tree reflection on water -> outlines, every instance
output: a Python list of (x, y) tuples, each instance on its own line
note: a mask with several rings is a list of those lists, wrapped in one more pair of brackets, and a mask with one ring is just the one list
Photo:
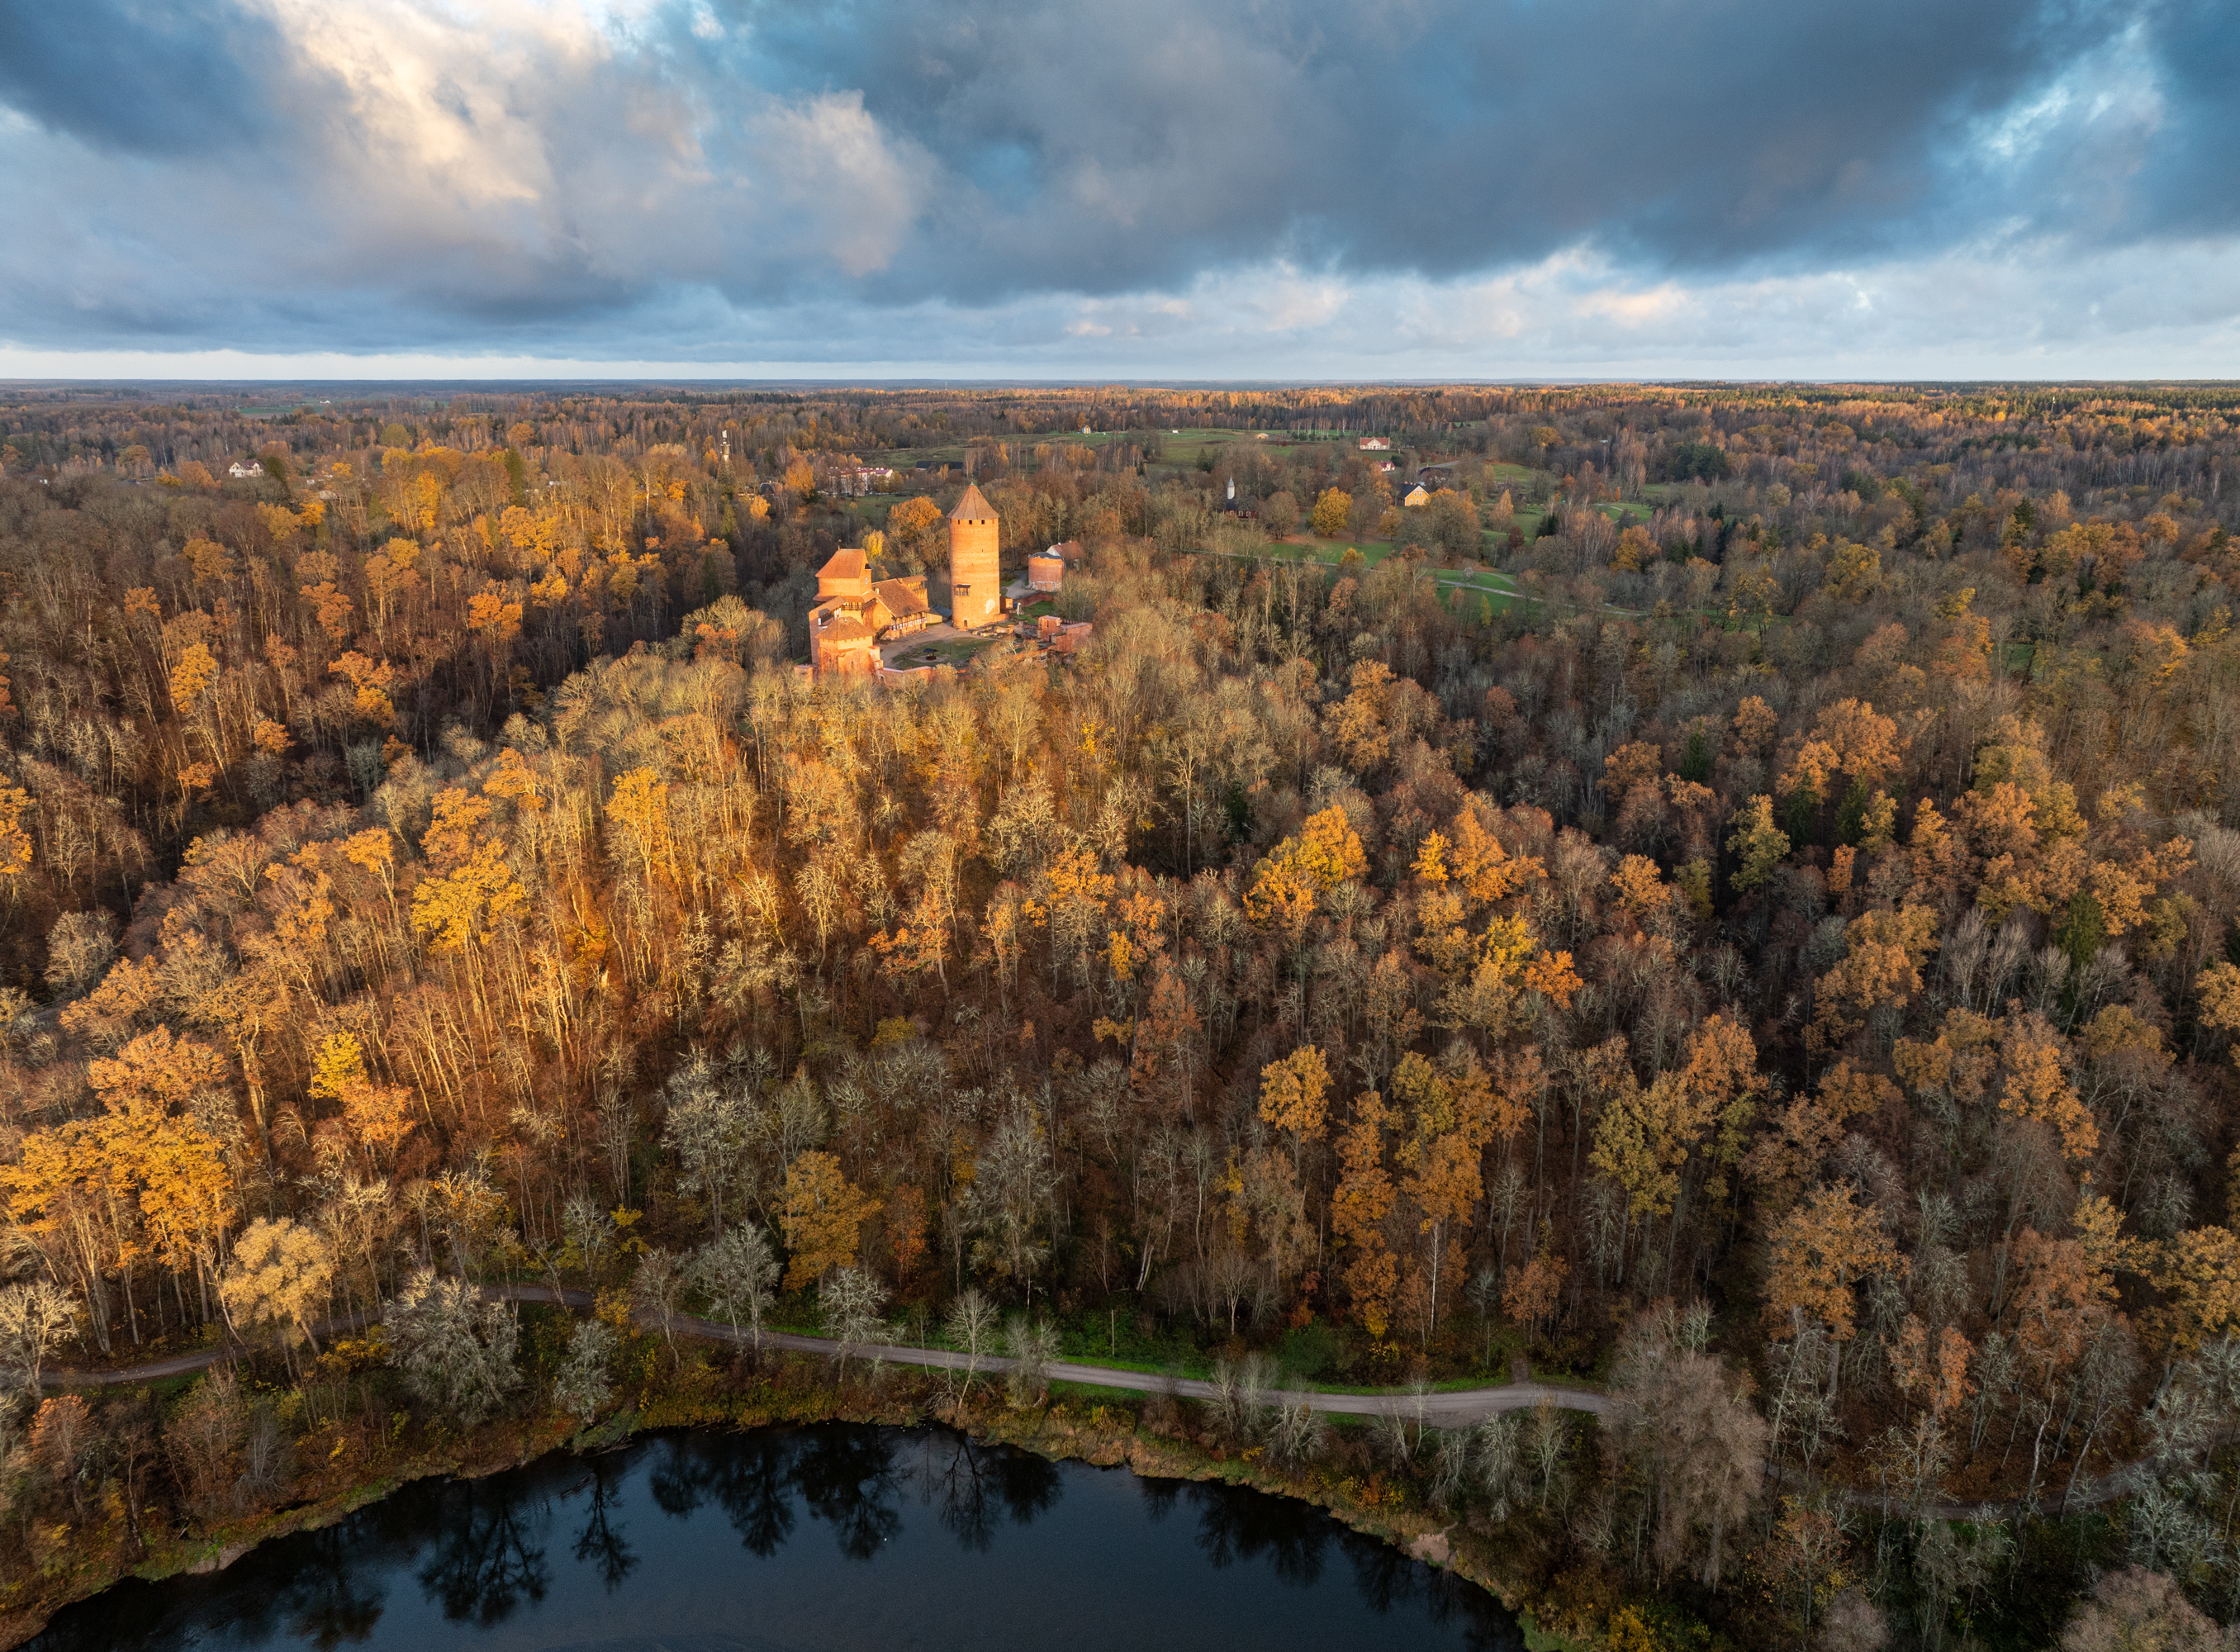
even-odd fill
[(627, 1541), (623, 1526), (615, 1516), (620, 1503), (618, 1478), (610, 1473), (603, 1460), (595, 1460), (587, 1521), (573, 1548), (575, 1561), (597, 1571), (609, 1594), (616, 1590), (639, 1565), (639, 1559)]
[(901, 1529), (901, 1515), (896, 1504), (895, 1440), (890, 1434), (871, 1429), (840, 1428), (813, 1431), (795, 1461), (794, 1479), (812, 1515), (832, 1524), (843, 1554), (853, 1560), (868, 1560)]
[[(488, 1629), (547, 1601), (557, 1582), (548, 1546), (557, 1541), (579, 1573), (613, 1594), (649, 1577), (629, 1506), (642, 1491), (668, 1519), (688, 1522), (708, 1508), (720, 1509), (749, 1555), (770, 1561), (796, 1536), (803, 1518), (828, 1527), (846, 1561), (868, 1563), (903, 1531), (906, 1502), (925, 1507), (963, 1551), (985, 1555), (1006, 1526), (1029, 1526), (1060, 1505), (1070, 1477), (1097, 1474), (944, 1430), (830, 1425), (734, 1436), (673, 1434), (586, 1460), (558, 1457), (482, 1481), (422, 1482), (325, 1529), (302, 1533), (261, 1546), (222, 1575), (125, 1585), (65, 1611), (34, 1646), (40, 1652), (302, 1645), (329, 1652), (374, 1638), (399, 1578), (416, 1580), (427, 1603), (452, 1622)], [(1145, 1516), (1157, 1525), (1187, 1497), (1197, 1516), (1197, 1546), (1215, 1569), (1260, 1562), (1288, 1586), (1309, 1589), (1325, 1578), (1333, 1543), (1346, 1555), (1362, 1598), (1380, 1613), (1417, 1601), (1438, 1621), (1462, 1615), (1470, 1645), (1513, 1647), (1515, 1629), (1493, 1622), (1484, 1598), (1301, 1505), (1225, 1485), (1137, 1479)]]
[(1322, 1575), (1323, 1550), (1334, 1528), (1325, 1521), (1301, 1519), (1297, 1507), (1265, 1496), (1239, 1496), (1229, 1487), (1194, 1485), (1190, 1489), (1199, 1509), (1198, 1545), (1214, 1568), (1225, 1569), (1241, 1560), (1266, 1558), (1283, 1580), (1303, 1586), (1314, 1583)]
[(990, 1448), (961, 1435), (928, 1432), (923, 1436), (919, 1460), (911, 1473), (923, 1500), (937, 1507), (940, 1522), (968, 1552), (987, 1553), (1006, 1515), (1023, 1527), (1057, 1504), (1063, 1494), (1063, 1482), (1057, 1466), (1044, 1459), (1000, 1447)]
[(663, 1513), (683, 1520), (711, 1502), (723, 1509), (749, 1551), (767, 1559), (791, 1536), (798, 1509), (831, 1529), (843, 1555), (867, 1561), (902, 1529), (902, 1499), (911, 1492), (937, 1510), (942, 1525), (968, 1550), (984, 1553), (1006, 1522), (1026, 1524), (1059, 1502), (1063, 1484), (1058, 1468), (1041, 1458), (944, 1431), (925, 1430), (914, 1436), (870, 1426), (833, 1425), (796, 1433), (763, 1431), (738, 1439), (677, 1435), (659, 1442), (648, 1487)]
[(297, 1570), (275, 1604), (285, 1614), (289, 1635), (323, 1652), (366, 1640), (383, 1610), (387, 1593), (376, 1572), (365, 1566), (342, 1529), (331, 1528), (308, 1534), (307, 1552), (299, 1560)]
[(549, 1503), (541, 1489), (522, 1494), (501, 1483), (490, 1482), (470, 1484), (463, 1517), (453, 1520), (436, 1536), (433, 1556), (418, 1570), (417, 1578), (430, 1601), (439, 1603), (446, 1618), (474, 1621), (486, 1627), (503, 1621), (523, 1603), (542, 1601), (551, 1581), (543, 1548), (532, 1541), (527, 1524), (533, 1516), (549, 1514)]
[(1142, 1482), (1153, 1520), (1163, 1519), (1185, 1489), (1198, 1509), (1198, 1549), (1217, 1570), (1246, 1560), (1264, 1560), (1284, 1582), (1305, 1589), (1322, 1579), (1329, 1546), (1336, 1542), (1350, 1563), (1358, 1596), (1381, 1615), (1418, 1603), (1435, 1623), (1460, 1622), (1470, 1647), (1511, 1652), (1523, 1644), (1511, 1619), (1490, 1610), (1483, 1592), (1446, 1572), (1429, 1569), (1388, 1543), (1361, 1535), (1291, 1502), (1219, 1483), (1188, 1485), (1148, 1480)]

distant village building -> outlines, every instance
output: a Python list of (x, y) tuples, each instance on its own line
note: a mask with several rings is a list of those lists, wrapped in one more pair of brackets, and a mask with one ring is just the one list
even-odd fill
[(1390, 450), (1392, 444), (1390, 438), (1380, 436), (1365, 436), (1359, 439), (1358, 449), (1363, 451), (1377, 451)]
[(1431, 496), (1420, 483), (1411, 488), (1402, 502), (1405, 508), (1420, 508), (1428, 506)]
[(968, 484), (963, 497), (949, 514), (950, 551), (951, 624), (966, 631), (997, 621), (1002, 614), (998, 517), (975, 484)]
[(263, 477), (266, 473), (260, 461), (254, 460), (237, 462), (230, 466), (228, 473), (230, 477), (236, 479), (248, 479)]

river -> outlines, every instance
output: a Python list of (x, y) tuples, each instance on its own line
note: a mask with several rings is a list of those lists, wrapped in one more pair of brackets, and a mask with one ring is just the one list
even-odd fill
[(593, 1457), (558, 1456), (482, 1480), (418, 1482), (326, 1529), (276, 1539), (214, 1575), (124, 1583), (64, 1611), (31, 1646), (42, 1652), (131, 1652), (137, 1649), (477, 1649), (477, 1652), (1136, 1652), (1166, 1644), (1207, 1649), (1522, 1649), (1515, 1621), (1483, 1592), (1349, 1530), (1308, 1505), (1228, 1486), (1148, 1479), (983, 1444), (945, 1430), (833, 1426), (658, 1436)]

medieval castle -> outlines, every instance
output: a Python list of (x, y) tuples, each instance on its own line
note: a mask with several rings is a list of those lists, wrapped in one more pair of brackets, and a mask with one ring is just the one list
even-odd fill
[[(819, 571), (817, 599), (810, 612), (811, 664), (817, 674), (874, 673), (883, 665), (879, 648), (938, 623), (941, 618), (929, 605), (924, 575), (874, 581), (863, 550), (846, 549), (837, 552)], [(957, 631), (970, 631), (997, 622), (1004, 609), (999, 563), (999, 523), (996, 513), (975, 485), (970, 485), (949, 516), (951, 624)]]

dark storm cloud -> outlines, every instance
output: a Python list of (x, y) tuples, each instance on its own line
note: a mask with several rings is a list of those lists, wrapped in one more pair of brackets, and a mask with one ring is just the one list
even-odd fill
[(1029, 5), (967, 17), (904, 3), (854, 5), (843, 29), (788, 7), (752, 8), (757, 42), (796, 79), (862, 87), (871, 112), (943, 160), (953, 184), (933, 210), (923, 264), (895, 272), (894, 287), (963, 282), (1113, 290), (1177, 279), (1203, 263), (1282, 253), (1352, 268), (1454, 275), (1593, 238), (1645, 258), (1702, 269), (1763, 256), (1877, 250), (1948, 230), (1960, 196), (1941, 163), (1971, 123), (2050, 79), (2116, 26), (2113, 17), (2011, 0), (1901, 0), (1871, 8), (1766, 3), (1621, 3), (1209, 7), (1187, 0), (1143, 0), (1129, 6)]
[(223, 0), (183, 4), (116, 0), (0, 0), (0, 100), (42, 124), (98, 148), (157, 156), (190, 153), (253, 141), (270, 130), (263, 108), (279, 43), (269, 18)]
[(1892, 0), (1871, 8), (1752, 0), (1397, 0), (1377, 8), (1297, 0), (1025, 0), (998, 7), (662, 0), (598, 13), (369, 0), (340, 10), (303, 0), (102, 0), (71, 7), (1, 0), (0, 133), (0, 339), (377, 350), (454, 344), (720, 356), (779, 312), (875, 334), (904, 309), (1115, 300), (1267, 265), (1348, 279), (1474, 277), (1581, 249), (1637, 281), (1706, 282), (1941, 255), (1975, 243), (2098, 251), (2163, 236), (2227, 236), (2240, 225), (2229, 158), (2240, 137), (2240, 24), (2210, 0), (2121, 6), (2077, 0)]
[(2151, 58), (2163, 94), (2163, 119), (2143, 158), (2129, 226), (2142, 230), (2223, 235), (2240, 225), (2240, 12), (2227, 0), (2192, 0), (2142, 18), (2143, 47)]

